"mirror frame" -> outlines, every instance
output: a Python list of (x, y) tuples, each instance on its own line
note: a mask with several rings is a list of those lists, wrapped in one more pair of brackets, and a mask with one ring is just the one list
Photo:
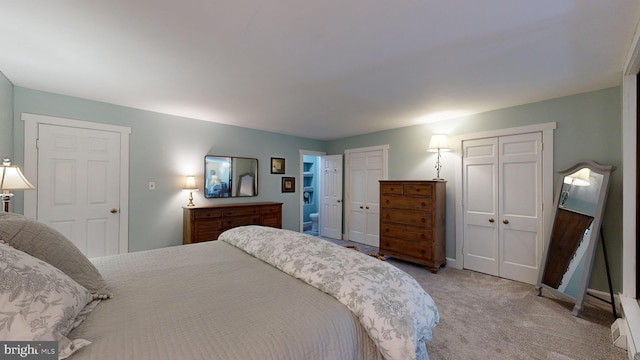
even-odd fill
[[(258, 178), (259, 162), (257, 158), (238, 157), (206, 154), (204, 158), (204, 179), (203, 183), (204, 189), (204, 195), (206, 199), (217, 199), (243, 197), (254, 197), (258, 196)], [(209, 170), (207, 165), (209, 158), (229, 159), (229, 171), (230, 179), (227, 180), (228, 186), (226, 193), (229, 196), (207, 196), (208, 194), (206, 187), (207, 183), (208, 171)], [(253, 175), (252, 187), (253, 195), (241, 195), (240, 190), (240, 179), (247, 175)], [(247, 160), (251, 161), (255, 164), (251, 170), (247, 172), (247, 169), (237, 170), (236, 165), (238, 160)], [(234, 170), (239, 173), (234, 173)]]
[[(592, 268), (601, 228), (603, 212), (605, 208), (611, 174), (617, 167), (609, 165), (602, 165), (590, 160), (588, 161), (580, 161), (568, 168), (558, 171), (559, 177), (555, 195), (553, 219), (546, 243), (544, 255), (541, 262), (536, 289), (537, 295), (541, 296), (543, 288), (561, 298), (572, 300), (575, 304), (571, 314), (578, 316), (579, 312), (583, 309), (584, 301), (586, 295), (591, 275)], [(580, 279), (577, 295), (575, 298), (548, 285), (542, 283), (547, 263), (547, 257), (551, 243), (557, 214), (559, 207), (565, 177), (572, 174), (585, 167), (603, 176), (602, 182), (596, 205), (596, 209), (591, 226), (591, 230), (589, 234), (588, 245), (585, 255), (585, 260)]]

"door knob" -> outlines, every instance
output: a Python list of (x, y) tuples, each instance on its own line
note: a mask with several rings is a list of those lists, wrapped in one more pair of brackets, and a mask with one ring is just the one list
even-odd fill
[(505, 224), (509, 224), (509, 221), (506, 219), (504, 219), (503, 222)]
[(338, 199), (337, 202), (340, 203), (341, 201), (342, 200)]
[(359, 206), (360, 209), (363, 209), (363, 206)]
[(490, 218), (487, 220), (491, 223), (494, 223), (495, 221), (495, 219), (491, 217), (492, 218)]
[(369, 206), (367, 206), (364, 208), (369, 209)]
[(113, 207), (110, 211), (110, 213), (114, 214), (117, 213), (118, 213), (118, 209), (114, 208)]

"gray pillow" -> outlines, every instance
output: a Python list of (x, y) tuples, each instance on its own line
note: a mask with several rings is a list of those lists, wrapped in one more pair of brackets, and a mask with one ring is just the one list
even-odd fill
[(112, 297), (105, 281), (99, 272), (83, 253), (69, 240), (59, 232), (51, 227), (35, 220), (19, 214), (0, 212), (0, 240), (15, 248), (54, 266), (91, 292), (94, 298), (106, 299)]

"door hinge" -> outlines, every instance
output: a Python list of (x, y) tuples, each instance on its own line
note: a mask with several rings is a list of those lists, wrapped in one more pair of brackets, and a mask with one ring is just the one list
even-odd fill
[(36, 148), (39, 149), (39, 139), (36, 139)]

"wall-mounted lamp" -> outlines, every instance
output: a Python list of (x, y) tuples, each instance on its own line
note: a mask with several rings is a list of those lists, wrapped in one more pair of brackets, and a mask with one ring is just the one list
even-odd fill
[(435, 167), (437, 174), (436, 178), (433, 180), (445, 180), (441, 178), (439, 174), (442, 167), (441, 158), (441, 152), (451, 151), (448, 142), (447, 135), (441, 134), (432, 135), (427, 151), (432, 152), (437, 152), (437, 159)]
[(189, 196), (189, 202), (186, 206), (194, 206), (192, 192), (195, 191), (199, 191), (199, 189), (197, 188), (194, 176), (187, 176), (186, 179), (185, 185), (183, 189), (183, 191), (189, 191), (190, 195)]
[(0, 188), (2, 191), (2, 199), (4, 212), (9, 212), (9, 204), (14, 194), (9, 191), (11, 190), (23, 190), (36, 189), (24, 176), (17, 165), (11, 165), (11, 162), (9, 158), (4, 158), (1, 166), (0, 179)]

